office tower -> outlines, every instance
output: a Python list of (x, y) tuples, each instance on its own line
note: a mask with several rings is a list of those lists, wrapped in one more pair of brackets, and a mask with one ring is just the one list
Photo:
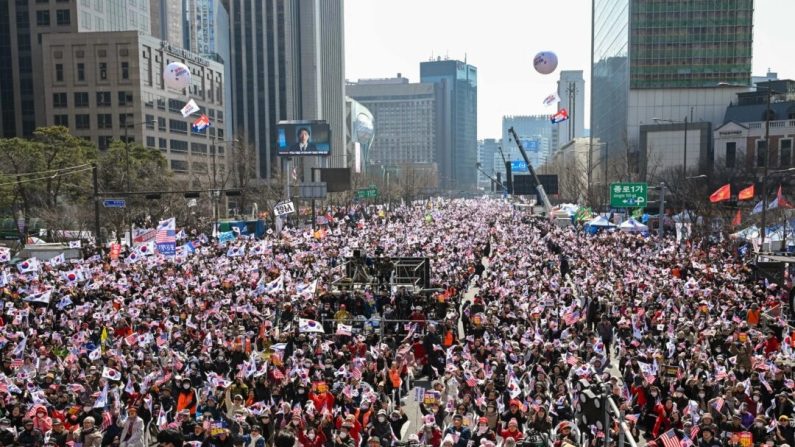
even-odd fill
[[(743, 87), (723, 87), (727, 85), (749, 85), (751, 80), (753, 0), (696, 0), (675, 2), (644, 0), (592, 0), (592, 22), (591, 169), (609, 178), (597, 180), (608, 183), (611, 179), (632, 177), (648, 170), (635, 165), (640, 158), (652, 159), (641, 154), (648, 149), (640, 145), (640, 126), (656, 124), (654, 118), (674, 124), (685, 119), (717, 125), (721, 122), (725, 108)], [(593, 169), (598, 163), (605, 163), (610, 169)]]
[(476, 189), (477, 137), (477, 68), (461, 61), (440, 59), (420, 63), (421, 83), (441, 84), (444, 95), (444, 103), (441, 109), (440, 126), (444, 131), (438, 140), (437, 161), (439, 172), (439, 183), (442, 188), (463, 191)]
[[(502, 147), (507, 161), (513, 161), (524, 160), (513, 137), (508, 131), (512, 126), (519, 137), (532, 165), (536, 168), (545, 163), (551, 152), (553, 126), (548, 115), (533, 115), (529, 116), (504, 116), (502, 122)], [(504, 165), (499, 165), (494, 168), (504, 176), (506, 171)]]
[(141, 0), (149, 3), (151, 14), (151, 35), (167, 42), (173, 46), (190, 49), (186, 43), (185, 39), (187, 30), (185, 28), (186, 22), (185, 18), (186, 6), (185, 2), (191, 0)]
[(552, 145), (552, 151), (564, 146), (573, 139), (584, 136), (584, 118), (586, 107), (585, 100), (585, 83), (582, 70), (575, 71), (561, 71), (558, 83), (557, 93), (561, 100), (557, 105), (559, 109), (567, 109), (569, 116), (569, 120), (557, 124), (553, 126)]
[[(42, 74), (44, 83), (45, 121), (41, 125), (62, 125), (70, 128), (74, 135), (91, 140), (102, 150), (106, 149), (112, 140), (124, 140), (125, 135), (132, 141), (162, 152), (174, 172), (206, 184), (211, 171), (225, 172), (224, 145), (228, 138), (223, 107), (224, 78), (222, 65), (168, 44), (164, 41), (132, 31), (119, 32), (100, 32), (45, 34), (42, 40), (43, 55)], [(164, 86), (163, 68), (174, 61), (185, 63), (192, 72), (192, 84), (186, 89), (178, 91)], [(187, 96), (193, 98), (213, 124), (202, 132), (194, 132), (191, 125), (199, 114), (184, 119), (180, 111), (185, 104)]]
[[(0, 68), (0, 137), (30, 136), (37, 126), (43, 125), (45, 118), (42, 69), (42, 35), (50, 33), (69, 33), (93, 31), (112, 31), (135, 30), (145, 34), (150, 34), (150, 15), (149, 0), (104, 0), (84, 1), (0, 0), (0, 56), (3, 62)], [(69, 59), (76, 58), (83, 51), (76, 47), (75, 54), (64, 55)]]

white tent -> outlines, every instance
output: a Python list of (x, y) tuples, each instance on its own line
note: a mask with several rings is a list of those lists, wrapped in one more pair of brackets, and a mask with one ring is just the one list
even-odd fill
[(641, 232), (648, 231), (648, 227), (634, 219), (635, 218), (631, 218), (619, 224), (619, 230), (627, 232)]

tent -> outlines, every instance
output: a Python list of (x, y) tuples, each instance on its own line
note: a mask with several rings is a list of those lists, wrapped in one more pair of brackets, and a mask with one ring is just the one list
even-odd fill
[(616, 226), (610, 222), (606, 217), (602, 216), (598, 216), (585, 224), (585, 230), (590, 234), (594, 234), (601, 230), (606, 229), (613, 228)]
[(643, 232), (647, 232), (649, 227), (639, 222), (633, 218), (630, 218), (619, 225), (619, 230), (626, 232), (636, 232), (634, 233)]

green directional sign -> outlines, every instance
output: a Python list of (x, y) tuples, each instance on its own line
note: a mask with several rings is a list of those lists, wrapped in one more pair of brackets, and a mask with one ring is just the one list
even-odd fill
[(358, 189), (356, 192), (356, 198), (361, 199), (373, 199), (378, 196), (378, 192), (377, 188), (373, 187)]
[(614, 183), (610, 185), (610, 203), (612, 208), (630, 208), (645, 207), (648, 202), (647, 195), (648, 191), (648, 187), (647, 183)]

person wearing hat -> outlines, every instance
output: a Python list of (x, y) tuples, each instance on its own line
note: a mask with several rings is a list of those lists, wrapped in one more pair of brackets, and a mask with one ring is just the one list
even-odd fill
[(370, 426), (368, 431), (369, 437), (378, 437), (383, 447), (389, 447), (393, 441), (398, 439), (393, 433), (391, 425), (387, 419), (386, 410), (380, 409), (377, 413), (375, 420), (370, 419)]
[(454, 447), (466, 447), (472, 435), (471, 430), (467, 427), (463, 425), (463, 417), (460, 413), (453, 416), (453, 423), (444, 431), (445, 439), (448, 435), (452, 435), (455, 440), (455, 444)]
[(203, 415), (209, 415), (212, 420), (220, 420), (222, 416), (222, 411), (218, 408), (217, 401), (216, 397), (211, 394), (207, 396), (202, 405), (199, 405), (197, 411)]
[(242, 394), (236, 394), (232, 398), (231, 391), (232, 387), (230, 384), (225, 391), (225, 395), (226, 415), (228, 419), (234, 420), (235, 414), (242, 410), (245, 414), (249, 414), (249, 410), (245, 406)]
[(398, 407), (397, 409), (392, 411), (390, 415), (389, 422), (391, 426), (393, 433), (397, 436), (401, 435), (404, 424), (408, 421), (408, 417), (405, 413), (402, 407)]
[(132, 406), (127, 409), (128, 417), (124, 422), (120, 438), (120, 447), (144, 447), (144, 420), (138, 416), (138, 410), (136, 406)]
[[(526, 423), (526, 419), (521, 409), (523, 404), (517, 399), (512, 399), (509, 403), (509, 409), (501, 415), (501, 421), (505, 424), (513, 419), (517, 422), (519, 431), (522, 431), (525, 423)], [(503, 428), (507, 428), (506, 424)]]
[(721, 442), (715, 438), (714, 430), (710, 427), (706, 427), (701, 429), (699, 438), (697, 443), (697, 447), (722, 447)]
[(22, 425), (22, 430), (17, 434), (16, 441), (16, 445), (31, 446), (42, 445), (44, 440), (43, 432), (35, 428), (33, 420), (29, 418), (24, 418)]
[(784, 444), (795, 445), (795, 428), (793, 423), (788, 416), (783, 415), (778, 418), (778, 422), (773, 433), (775, 444), (780, 445)]
[(352, 436), (350, 432), (353, 428), (353, 423), (349, 421), (344, 421), (341, 425), (332, 439), (334, 447), (354, 447), (357, 445)]
[(519, 429), (519, 425), (517, 419), (510, 419), (507, 425), (507, 429), (504, 429), (499, 432), (500, 437), (504, 440), (513, 439), (516, 443), (522, 440), (524, 436), (523, 432)]
[[(69, 432), (65, 430), (63, 423), (60, 419), (54, 418), (53, 417), (52, 428), (49, 435), (49, 441), (53, 443), (53, 445), (60, 447), (66, 447), (69, 436)], [(9, 445), (4, 443), (0, 436), (0, 444), (5, 445)], [(2, 424), (0, 420), (0, 427)]]
[(480, 417), (477, 421), (477, 425), (474, 430), (472, 434), (472, 445), (476, 446), (480, 446), (483, 440), (487, 440), (496, 443), (496, 433), (490, 429), (489, 425), (489, 421), (487, 417)]

